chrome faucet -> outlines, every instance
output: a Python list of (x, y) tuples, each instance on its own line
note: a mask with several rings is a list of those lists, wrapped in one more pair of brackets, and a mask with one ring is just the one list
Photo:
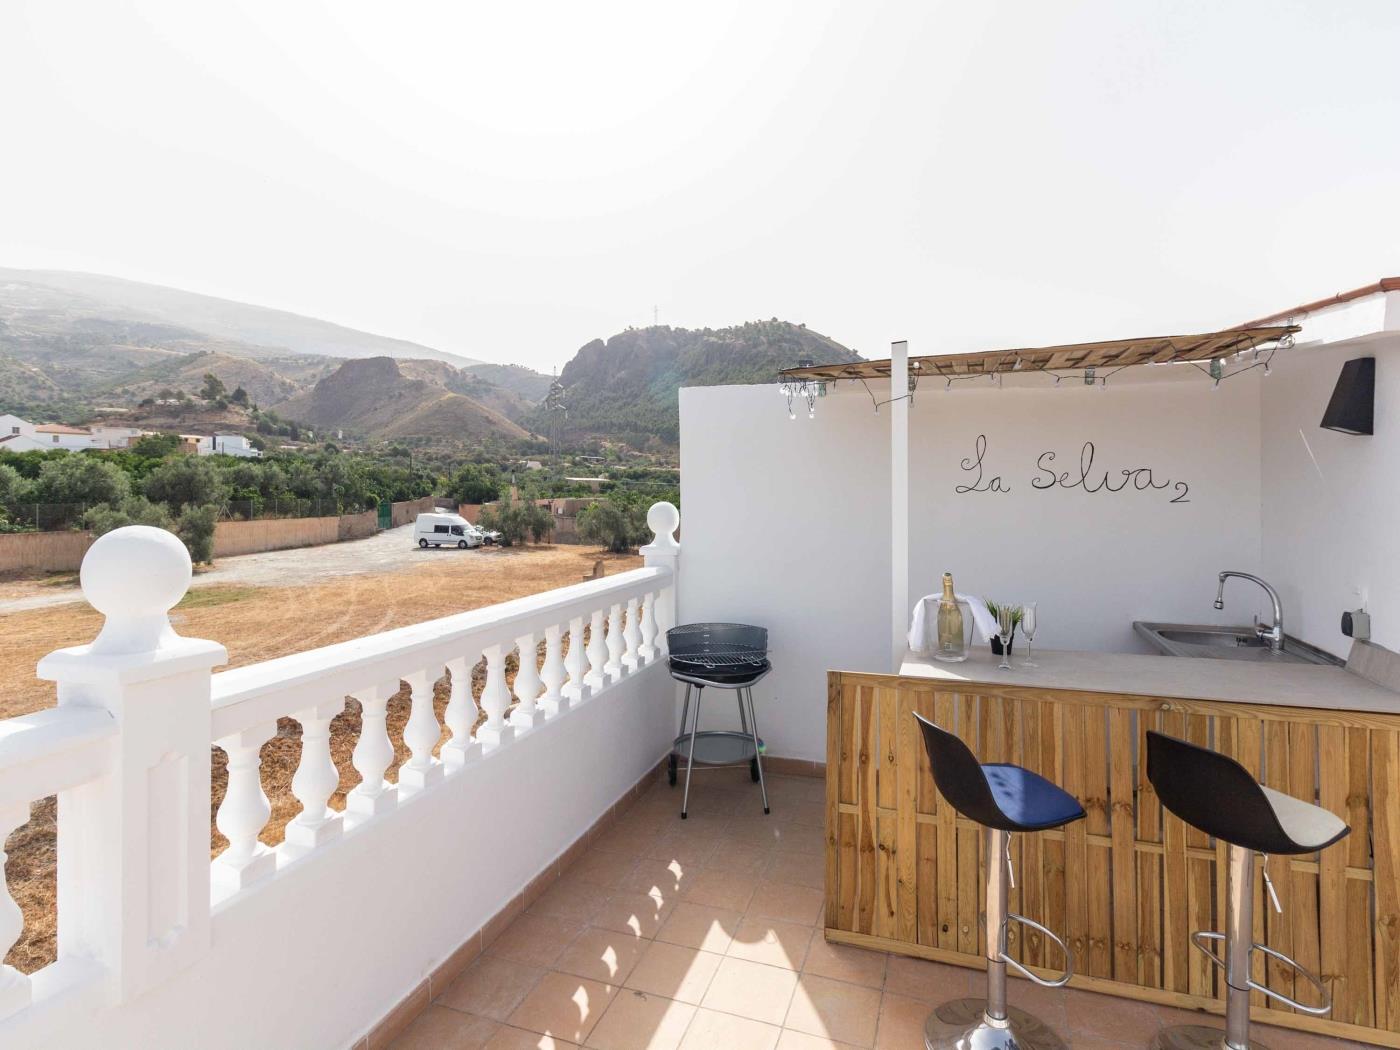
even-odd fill
[(1284, 648), (1283, 618), (1280, 598), (1276, 590), (1267, 582), (1256, 575), (1237, 571), (1221, 571), (1218, 576), (1219, 584), (1216, 598), (1213, 604), (1215, 609), (1220, 610), (1224, 608), (1224, 588), (1228, 578), (1236, 577), (1253, 582), (1259, 586), (1268, 594), (1273, 606), (1273, 623), (1269, 626), (1261, 625), (1257, 613), (1254, 618), (1254, 625), (1257, 637), (1268, 645), (1269, 649), (1274, 652), (1282, 652)]

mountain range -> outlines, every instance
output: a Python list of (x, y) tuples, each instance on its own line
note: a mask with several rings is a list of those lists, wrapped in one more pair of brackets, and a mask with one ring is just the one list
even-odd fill
[(175, 289), (94, 274), (0, 268), (0, 412), (73, 420), (126, 413), (142, 402), (200, 390), (206, 374), (216, 374), (230, 393), (241, 386), (251, 401), (292, 421), (369, 440), (420, 438), (433, 443), (519, 442), (539, 434), (557, 443), (597, 439), (674, 446), (678, 439), (678, 388), (687, 385), (771, 382), (778, 369), (809, 360), (825, 364), (859, 360), (852, 350), (803, 326), (773, 319), (717, 329), (643, 328), (588, 342), (577, 351), (559, 378), (564, 391), (562, 412), (542, 406), (554, 380), (521, 365), (484, 362), (408, 341), (363, 332), (318, 319)]

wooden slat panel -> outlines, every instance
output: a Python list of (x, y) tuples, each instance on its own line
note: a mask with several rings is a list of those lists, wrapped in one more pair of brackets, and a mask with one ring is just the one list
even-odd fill
[[(937, 858), (935, 869), (938, 881), (934, 890), (938, 899), (938, 947), (945, 949), (958, 947), (960, 922), (957, 873), (957, 834), (955, 830), (955, 813), (951, 806), (940, 800), (936, 814), (938, 833), (936, 842)], [(952, 694), (939, 691), (934, 700), (935, 724), (947, 728), (955, 726), (955, 700)]]
[(838, 900), (842, 866), (839, 848), (839, 820), (840, 786), (844, 781), (843, 769), (849, 762), (849, 744), (855, 737), (846, 735), (843, 722), (843, 694), (841, 674), (831, 671), (828, 675), (827, 702), (827, 767), (825, 809), (826, 858), (825, 873), (825, 920), (828, 927), (839, 925)]
[(1088, 843), (1085, 875), (1089, 949), (1085, 972), (1096, 977), (1111, 977), (1113, 972), (1112, 943), (1112, 909), (1110, 847), (1101, 839), (1110, 835), (1108, 739), (1108, 711), (1097, 705), (1082, 707), (1084, 732), (1084, 781), (1086, 818), (1084, 822), (1086, 834), (1096, 836), (1098, 840)]
[[(1372, 888), (1348, 879), (1346, 889), (1346, 940), (1351, 947), (1347, 956), (1347, 983), (1352, 1006), (1362, 1024), (1375, 1025), (1377, 1016), (1377, 1005), (1374, 999), (1374, 950), (1357, 950), (1357, 946), (1373, 945), (1376, 933), (1372, 918)], [(1351, 833), (1341, 846), (1347, 850), (1349, 866), (1371, 866), (1371, 773), (1370, 732), (1359, 728), (1346, 730), (1347, 776), (1347, 820)]]
[[(1267, 786), (1287, 794), (1290, 786), (1288, 723), (1266, 718), (1263, 722), (1263, 752), (1264, 770), (1263, 781)], [(1294, 954), (1292, 911), (1286, 906), (1282, 912), (1276, 912), (1266, 893), (1262, 901), (1266, 939), (1263, 943), (1290, 956)], [(1266, 957), (1267, 986), (1291, 997), (1295, 994), (1293, 970), (1276, 960)], [(1267, 870), (1278, 894), (1287, 894), (1290, 884), (1287, 861), (1281, 859)], [(1305, 799), (1310, 802), (1314, 799), (1310, 782)]]
[(917, 858), (915, 892), (917, 899), (916, 940), (918, 944), (928, 946), (939, 946), (938, 895), (933, 889), (937, 884), (937, 843), (939, 835), (938, 829), (932, 824), (917, 824), (916, 828), (917, 844)]
[(1138, 979), (1138, 953), (1136, 901), (1137, 872), (1134, 839), (1133, 766), (1131, 760), (1133, 744), (1133, 712), (1121, 709), (1110, 710), (1109, 745), (1113, 760), (1110, 780), (1112, 855), (1113, 976), (1119, 981), (1134, 982)]
[[(1063, 836), (1040, 836), (1042, 840), (1042, 899), (1045, 917), (1042, 921), (1050, 929), (1059, 933), (1063, 939), (1067, 930), (1067, 890), (1065, 841)], [(1059, 717), (1061, 705), (1049, 700), (1038, 702), (1041, 748), (1040, 773), (1053, 783), (1063, 784), (1063, 733)], [(1046, 952), (1054, 956), (1048, 965), (1063, 965), (1063, 959), (1058, 958), (1058, 952), (1047, 945)]]
[[(956, 863), (958, 895), (957, 906), (957, 948), (968, 954), (980, 954), (980, 924), (981, 884), (979, 878), (979, 850), (981, 835), (973, 828), (960, 826), (956, 832), (957, 852)], [(956, 723), (958, 735), (966, 742), (975, 747), (977, 739), (975, 718), (977, 713), (974, 698), (968, 694), (957, 695)]]
[[(1369, 997), (1369, 989), (1362, 988), (1362, 995), (1357, 996), (1348, 977), (1348, 948), (1346, 932), (1346, 870), (1348, 842), (1321, 852), (1318, 897), (1320, 936), (1320, 976), (1330, 990), (1333, 1003), (1332, 1018), (1348, 1023), (1363, 1023), (1364, 1012), (1359, 1005)], [(1319, 783), (1319, 805), (1337, 814), (1347, 814), (1347, 770), (1346, 733), (1341, 727), (1324, 725), (1317, 728)], [(1357, 838), (1354, 828), (1351, 838)]]
[[(1021, 888), (1021, 913), (1040, 922), (1045, 923), (1043, 889), (1044, 879), (1042, 851), (1043, 835), (1020, 836), (1020, 850), (1018, 878)], [(1020, 751), (1020, 762), (1033, 771), (1042, 772), (1039, 716), (1039, 704), (1022, 702), (1015, 705), (1014, 713), (1015, 721), (1014, 732)], [(1022, 945), (1022, 961), (1029, 965), (1046, 965), (1044, 937), (1035, 930), (1026, 929)]]
[(919, 771), (926, 763), (921, 760), (922, 743), (913, 712), (917, 695), (913, 690), (900, 690), (894, 697), (894, 724), (882, 724), (882, 737), (895, 740), (895, 763), (894, 774), (897, 812), (893, 859), (896, 878), (895, 911), (895, 937), (907, 941), (919, 941), (919, 918), (918, 872), (919, 858), (916, 810)]
[(1374, 799), (1371, 821), (1375, 872), (1375, 1026), (1392, 1031), (1400, 1031), (1400, 733), (1372, 730), (1371, 734), (1371, 770)]
[[(1293, 915), (1293, 957), (1312, 974), (1322, 973), (1319, 916), (1319, 874), (1291, 866), (1287, 883), (1280, 879), (1280, 892), (1285, 895), (1284, 908)], [(1318, 802), (1317, 777), (1317, 733), (1314, 727), (1298, 723), (1288, 725), (1289, 771), (1287, 793), (1312, 803)], [(1302, 1002), (1313, 1002), (1315, 994), (1305, 980), (1295, 980), (1295, 988)], [(1340, 849), (1324, 852), (1340, 854)]]
[[(1162, 930), (1162, 857), (1157, 853), (1139, 852), (1137, 859), (1137, 933), (1139, 948), (1138, 983), (1152, 987), (1161, 987), (1163, 967)], [(1160, 716), (1157, 711), (1139, 711), (1138, 715), (1137, 768), (1135, 777), (1137, 793), (1136, 821), (1138, 842), (1160, 843), (1162, 839), (1162, 807), (1147, 776), (1147, 756), (1146, 732), (1159, 726)]]
[[(1078, 960), (1086, 960), (1090, 953), (1089, 934), (1089, 881), (1085, 876), (1089, 869), (1089, 853), (1087, 841), (1087, 821), (1077, 821), (1066, 826), (1064, 835), (1065, 867), (1070, 876), (1065, 881), (1066, 921), (1067, 940)], [(1086, 794), (1085, 706), (1075, 703), (1056, 706), (1056, 734), (1063, 744), (1062, 787), (1072, 795), (1084, 802)]]
[[(1186, 867), (1187, 924), (1192, 931), (1201, 930), (1223, 929), (1223, 923), (1215, 922), (1215, 878), (1217, 867), (1215, 860), (1189, 856)], [(1207, 997), (1214, 995), (1216, 974), (1214, 966), (1203, 953), (1193, 950), (1187, 953), (1188, 967), (1188, 989), (1191, 994)], [(1202, 747), (1210, 747), (1211, 719), (1203, 714), (1188, 714), (1185, 720), (1185, 739)], [(1210, 836), (1187, 825), (1185, 841), (1188, 849), (1210, 849)]]
[(856, 928), (858, 932), (873, 934), (875, 904), (878, 882), (877, 836), (878, 832), (877, 814), (879, 754), (878, 747), (878, 710), (875, 688), (863, 686), (859, 689), (860, 711), (858, 730), (860, 743), (857, 750), (859, 797), (857, 805), (858, 865), (856, 911)]
[[(1243, 715), (1236, 719), (1237, 747), (1236, 758), (1256, 780), (1262, 780), (1262, 759), (1263, 755), (1262, 728), (1260, 719)], [(1256, 863), (1255, 876), (1253, 918), (1253, 935), (1256, 942), (1264, 942), (1266, 937), (1265, 924), (1265, 909), (1269, 906), (1263, 891), (1262, 868)], [(1266, 955), (1256, 951), (1251, 957), (1251, 977), (1256, 983), (1263, 984), (1267, 981)], [(1255, 1006), (1267, 1006), (1267, 999), (1260, 993), (1256, 992), (1251, 994), (1251, 1003)]]
[[(1189, 988), (1189, 950), (1190, 918), (1187, 888), (1186, 827), (1180, 819), (1164, 810), (1162, 815), (1164, 852), (1163, 859), (1163, 986), (1173, 991), (1187, 992)], [(1179, 711), (1174, 710), (1163, 713), (1160, 731), (1179, 738), (1184, 736), (1184, 715)]]

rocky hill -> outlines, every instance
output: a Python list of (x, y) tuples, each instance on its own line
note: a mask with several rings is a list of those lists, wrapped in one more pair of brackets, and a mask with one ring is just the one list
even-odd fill
[(774, 382), (777, 371), (808, 359), (816, 363), (844, 363), (861, 359), (854, 351), (802, 325), (772, 320), (719, 329), (692, 330), (662, 326), (631, 330), (583, 345), (559, 376), (566, 393), (567, 420), (541, 410), (530, 418), (533, 430), (562, 438), (591, 436), (620, 438), (638, 446), (653, 438), (670, 445), (679, 442), (678, 391), (680, 387)]
[(427, 371), (414, 361), (402, 365), (388, 356), (347, 361), (308, 390), (272, 407), (280, 416), (321, 429), (338, 428), (371, 440), (418, 438), (432, 442), (475, 443), (492, 440), (516, 441), (530, 437), (526, 430), (496, 410), (423, 375)]

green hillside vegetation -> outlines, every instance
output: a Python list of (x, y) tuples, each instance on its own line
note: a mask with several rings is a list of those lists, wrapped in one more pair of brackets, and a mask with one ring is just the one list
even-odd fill
[(553, 436), (556, 426), (563, 437), (613, 436), (640, 448), (652, 439), (674, 446), (679, 440), (678, 391), (680, 387), (774, 382), (778, 370), (806, 360), (824, 364), (857, 361), (860, 357), (848, 348), (803, 326), (773, 319), (720, 329), (692, 330), (662, 326), (628, 330), (605, 341), (597, 339), (581, 348), (559, 376), (566, 392), (567, 421), (540, 409), (532, 419), (532, 429)]

